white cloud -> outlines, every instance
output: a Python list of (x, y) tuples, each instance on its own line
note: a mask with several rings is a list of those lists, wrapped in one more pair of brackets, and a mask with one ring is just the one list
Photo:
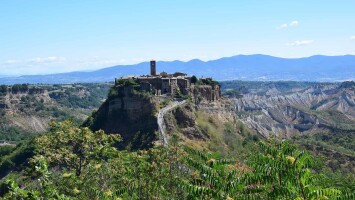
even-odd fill
[(295, 27), (299, 25), (299, 21), (295, 20), (289, 23), (285, 23), (281, 25), (278, 27), (276, 28), (279, 29), (285, 29), (291, 27)]
[(300, 41), (295, 41), (290, 43), (286, 43), (287, 46), (301, 46), (308, 45), (314, 42), (313, 40), (302, 40)]
[(353, 36), (350, 37), (351, 40), (355, 40), (355, 35)]
[(36, 63), (47, 63), (58, 62), (62, 62), (66, 60), (66, 58), (62, 57), (51, 56), (49, 57), (39, 57), (31, 59), (30, 61)]
[(4, 64), (15, 64), (21, 62), (17, 60), (8, 60), (4, 62), (6, 63)]
[(116, 65), (120, 65), (127, 64), (129, 63), (127, 59), (124, 58), (120, 59), (110, 58), (106, 58), (95, 56), (93, 57), (83, 59), (73, 60), (72, 63), (73, 66), (77, 66), (84, 69), (87, 68), (93, 69), (97, 69), (103, 67), (107, 67)]
[(71, 69), (65, 69), (70, 67), (67, 64), (67, 59), (63, 57), (54, 56), (50, 56), (48, 57), (40, 57), (29, 59), (23, 59), (21, 60), (11, 59), (4, 61), (2, 67), (0, 63), (1, 74), (2, 74), (15, 76), (27, 74), (25, 75), (36, 74), (46, 74), (54, 72), (56, 73), (59, 72), (68, 71)]
[(3, 64), (8, 65), (12, 65), (16, 64), (27, 65), (39, 64), (56, 63), (62, 63), (67, 60), (66, 59), (65, 57), (49, 56), (51, 57), (39, 57), (26, 60), (20, 60), (10, 59), (3, 62)]
[(290, 27), (297, 26), (298, 26), (299, 22), (296, 20), (294, 21), (292, 21), (289, 25)]
[(278, 28), (288, 28), (288, 24), (283, 24)]

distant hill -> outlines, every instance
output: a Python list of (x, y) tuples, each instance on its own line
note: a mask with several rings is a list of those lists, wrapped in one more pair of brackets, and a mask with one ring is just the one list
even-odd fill
[[(217, 80), (251, 80), (274, 81), (278, 80), (299, 81), (334, 82), (348, 80), (355, 80), (355, 56), (351, 55), (341, 56), (313, 56), (305, 58), (297, 58), (293, 59), (281, 58), (264, 55), (239, 55), (205, 62), (197, 59), (186, 62), (178, 61), (168, 61), (170, 62), (161, 61), (157, 63), (157, 71), (175, 72), (179, 71), (198, 76), (211, 77)], [(106, 68), (90, 72), (74, 72), (44, 75), (29, 75), (17, 77), (4, 77), (0, 78), (0, 84), (29, 83), (33, 84), (40, 83), (64, 83), (103, 82), (115, 80), (113, 78), (129, 75), (140, 75), (149, 73), (149, 62), (145, 62), (133, 65), (120, 65)]]
[(104, 83), (88, 83), (86, 84), (69, 84), (61, 85), (57, 84), (53, 85), (28, 85), (21, 87), (15, 87), (19, 85), (16, 85), (6, 88), (0, 87), (0, 147), (3, 140), (4, 141), (9, 141), (18, 142), (30, 137), (34, 134), (41, 133), (48, 131), (48, 124), (51, 120), (60, 121), (70, 118), (74, 123), (81, 124), (92, 113), (93, 109), (97, 109), (107, 97), (107, 93), (111, 85)]

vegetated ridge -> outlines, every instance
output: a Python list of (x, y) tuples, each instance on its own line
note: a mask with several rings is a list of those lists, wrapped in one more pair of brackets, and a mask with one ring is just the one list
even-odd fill
[(0, 86), (0, 141), (17, 142), (29, 137), (33, 136), (33, 134), (43, 133), (48, 131), (48, 123), (52, 120), (62, 120), (70, 118), (75, 122), (80, 124), (91, 114), (92, 110), (97, 109), (107, 96), (107, 91), (111, 84), (77, 84), (55, 85), (38, 85), (16, 84), (11, 86), (3, 85)]

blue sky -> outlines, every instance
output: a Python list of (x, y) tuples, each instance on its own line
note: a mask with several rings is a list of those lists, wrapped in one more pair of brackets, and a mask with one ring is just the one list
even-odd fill
[(181, 0), (177, 1), (157, 0), (49, 0), (0, 0), (0, 75), (43, 74), (81, 70), (92, 70), (115, 65), (137, 63), (151, 59), (162, 60), (188, 60), (196, 58), (203, 60), (208, 60), (241, 54), (264, 54), (281, 57), (305, 57), (313, 55), (336, 55), (355, 54), (355, 0), (299, 0), (295, 1), (275, 0), (220, 0), (216, 1), (198, 0)]

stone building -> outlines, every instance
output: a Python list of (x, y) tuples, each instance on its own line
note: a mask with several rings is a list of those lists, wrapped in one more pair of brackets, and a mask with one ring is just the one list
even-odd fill
[(190, 95), (191, 77), (184, 73), (178, 72), (177, 72), (173, 74), (169, 74), (166, 72), (162, 72), (158, 74), (156, 72), (156, 61), (152, 60), (150, 63), (150, 70), (151, 74), (150, 75), (134, 77), (140, 83), (141, 89), (146, 90), (144, 91), (154, 92), (155, 95), (175, 95), (176, 93), (180, 93), (184, 95)]
[(210, 84), (213, 83), (212, 78), (200, 78), (201, 84), (197, 85), (191, 83), (191, 76), (189, 76), (185, 73), (179, 72), (175, 72), (174, 74), (170, 74), (166, 72), (156, 73), (156, 61), (152, 60), (150, 63), (150, 75), (137, 76), (131, 77), (127, 77), (127, 79), (132, 79), (132, 78), (138, 82), (141, 90), (147, 91), (152, 93), (157, 96), (166, 95), (174, 96), (177, 94), (189, 95), (195, 98), (200, 99), (204, 99), (208, 101), (215, 101), (221, 98), (220, 86), (217, 84)]

